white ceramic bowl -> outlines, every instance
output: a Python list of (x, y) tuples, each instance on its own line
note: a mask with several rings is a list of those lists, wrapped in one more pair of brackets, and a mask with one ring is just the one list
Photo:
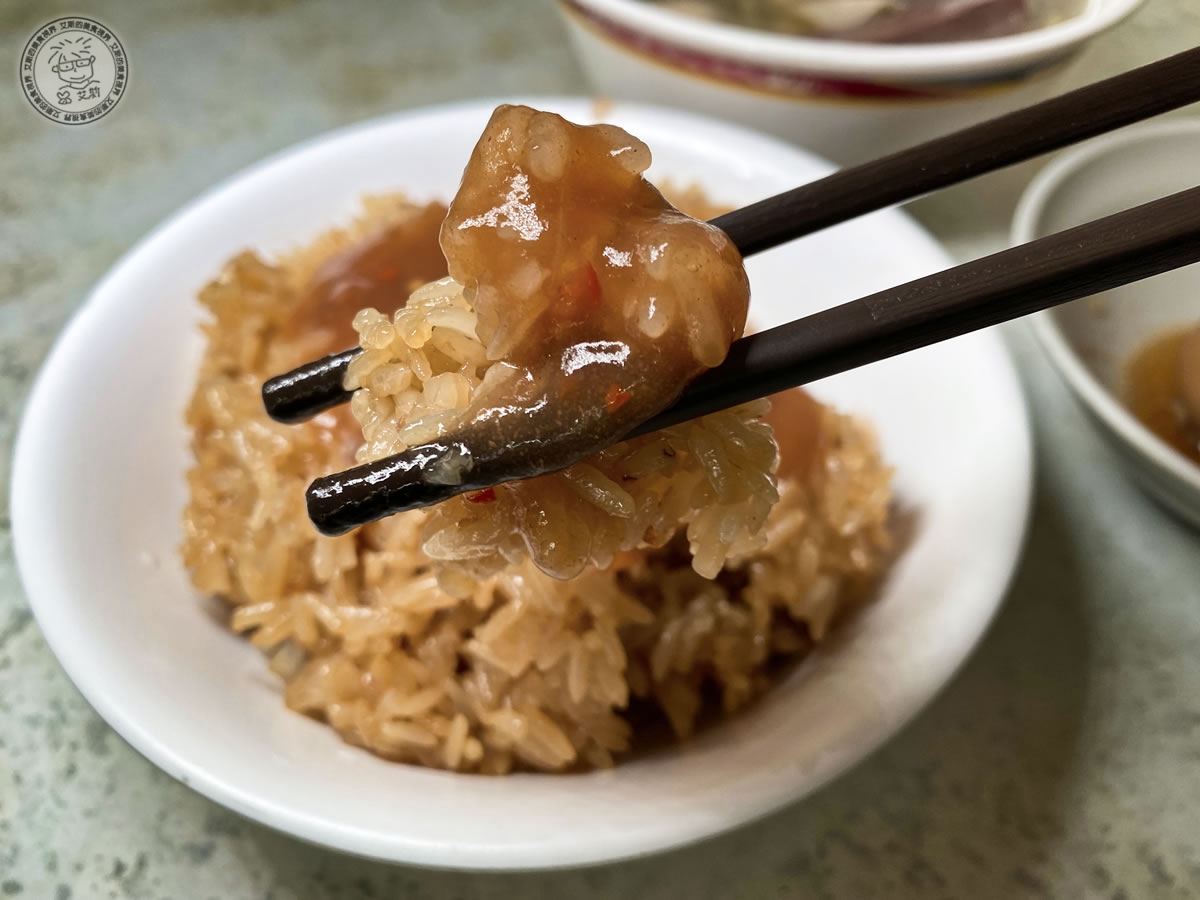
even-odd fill
[[(1032, 316), (1031, 325), (1048, 356), (1137, 483), (1174, 512), (1200, 527), (1200, 469), (1145, 428), (1119, 401), (1123, 368), (1136, 348), (1156, 334), (1200, 321), (1200, 265), (1194, 265)], [(1014, 244), (1024, 242), (1200, 184), (1200, 120), (1181, 119), (1143, 126), (1101, 138), (1061, 156), (1035, 178), (1017, 208), (1012, 237)]]
[[(1030, 491), (1030, 435), (1014, 368), (996, 334), (978, 334), (820, 383), (817, 394), (872, 419), (897, 470), (896, 487), (916, 526), (912, 541), (875, 601), (750, 711), (681, 747), (643, 756), (608, 771), (576, 775), (469, 776), (392, 764), (345, 745), (326, 727), (284, 709), (280, 688), (255, 650), (208, 618), (176, 557), (188, 455), (181, 417), (201, 347), (195, 293), (229, 255), (249, 245), (273, 254), (349, 216), (361, 194), (402, 189), (417, 198), (449, 197), (494, 104), (476, 102), (379, 120), (319, 138), (254, 167), (181, 210), (128, 253), (98, 285), (58, 342), (34, 386), (18, 438), (12, 492), (16, 555), (33, 610), (51, 647), (81, 692), (128, 741), (167, 772), (229, 808), (311, 841), (371, 857), (447, 867), (496, 869), (558, 867), (644, 854), (719, 832), (801, 797), (851, 765), (897, 730), (944, 684), (975, 644), (997, 607), (1020, 550)], [(946, 253), (903, 214), (888, 210), (756, 257), (750, 264), (755, 322), (767, 326), (947, 265)], [(656, 153), (652, 175), (701, 184), (714, 199), (739, 205), (827, 173), (831, 166), (769, 138), (669, 110), (619, 105), (605, 116), (646, 139)], [(538, 99), (578, 121), (595, 120), (590, 102)]]
[(1080, 0), (1083, 10), (1074, 18), (1026, 34), (962, 43), (892, 46), (817, 40), (774, 34), (685, 16), (640, 0), (559, 0), (559, 7), (580, 60), (595, 89), (605, 96), (668, 104), (727, 119), (785, 137), (845, 165), (862, 161), (1037, 101), (1052, 94), (1066, 63), (1091, 39), (1130, 15), (1144, 0)]

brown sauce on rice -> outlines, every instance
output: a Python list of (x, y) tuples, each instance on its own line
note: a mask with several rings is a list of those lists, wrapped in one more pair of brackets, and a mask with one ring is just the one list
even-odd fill
[(445, 205), (435, 202), (427, 205), (410, 217), (380, 229), (329, 258), (315, 272), (291, 318), (291, 333), (309, 335), (317, 333), (327, 336), (324, 352), (336, 352), (354, 344), (357, 337), (351, 324), (359, 309), (370, 307), (391, 313), (405, 305), (410, 294), (419, 286), (446, 276), (447, 266), (438, 241), (439, 230), (447, 212)]

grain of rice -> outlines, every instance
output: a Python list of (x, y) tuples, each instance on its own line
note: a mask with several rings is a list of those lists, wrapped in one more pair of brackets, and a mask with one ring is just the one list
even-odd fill
[(435, 747), (438, 743), (438, 737), (429, 729), (409, 722), (397, 721), (383, 721), (379, 726), (382, 739), (389, 744), (402, 745), (410, 745), (422, 748)]
[(439, 703), (445, 694), (443, 688), (434, 686), (409, 694), (398, 691), (394, 688), (387, 691), (378, 702), (376, 709), (379, 715), (388, 718), (411, 718), (429, 711)]
[(469, 720), (461, 713), (456, 713), (445, 739), (443, 749), (445, 766), (450, 769), (458, 769), (464, 757), (469, 733)]

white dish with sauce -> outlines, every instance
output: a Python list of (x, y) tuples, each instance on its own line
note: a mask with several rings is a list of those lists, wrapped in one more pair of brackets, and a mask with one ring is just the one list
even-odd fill
[[(1127, 471), (1143, 489), (1177, 515), (1200, 527), (1200, 465), (1185, 458), (1146, 427), (1122, 402), (1127, 365), (1137, 350), (1156, 337), (1187, 327), (1200, 325), (1200, 265), (1194, 265), (1034, 315), (1029, 322), (1048, 356)], [(1200, 120), (1181, 119), (1141, 126), (1095, 140), (1060, 156), (1034, 179), (1017, 208), (1012, 231), (1013, 244), (1022, 243), (1200, 184)]]
[[(896, 489), (913, 532), (907, 548), (873, 601), (748, 711), (681, 746), (629, 759), (612, 770), (573, 775), (470, 776), (389, 763), (345, 744), (330, 728), (288, 711), (260, 653), (207, 616), (176, 557), (188, 453), (182, 415), (201, 349), (195, 293), (231, 254), (249, 245), (274, 254), (350, 216), (361, 195), (402, 189), (418, 200), (449, 197), (495, 103), (475, 102), (381, 119), (323, 136), (255, 166), (179, 211), (129, 252), (98, 285), (56, 344), (32, 391), (17, 443), (12, 500), (16, 555), (35, 616), (54, 653), (87, 699), (126, 740), (169, 774), (235, 811), (309, 841), (379, 859), (462, 869), (549, 869), (642, 855), (703, 838), (770, 812), (817, 789), (880, 745), (932, 698), (965, 659), (996, 612), (1019, 556), (1029, 505), (1031, 454), (1029, 425), (1013, 364), (996, 333), (975, 334), (816, 384), (813, 393), (872, 421), (896, 473)], [(884, 211), (750, 260), (753, 323), (768, 326), (949, 265), (947, 254), (902, 212)], [(619, 105), (603, 115), (647, 141), (656, 155), (651, 177), (699, 183), (712, 200), (737, 206), (828, 173), (830, 166), (811, 155), (739, 128), (664, 109)], [(577, 121), (595, 121), (594, 106), (585, 100), (534, 100)]]
[(1063, 11), (1061, 21), (1021, 33), (985, 39), (919, 44), (872, 44), (780, 34), (682, 14), (646, 0), (559, 0), (557, 4), (574, 47), (595, 91), (606, 96), (665, 104), (717, 116), (783, 137), (849, 166), (1048, 98), (1055, 93), (1074, 58), (1093, 40), (1134, 13), (1145, 0), (1044, 0), (1032, 6)]

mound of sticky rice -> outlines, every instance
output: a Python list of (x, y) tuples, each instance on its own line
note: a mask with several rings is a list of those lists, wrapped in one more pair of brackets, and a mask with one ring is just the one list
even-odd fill
[[(765, 542), (764, 523), (778, 496), (774, 476), (777, 452), (770, 427), (760, 419), (770, 405), (764, 400), (619, 443), (561, 471), (455, 497), (432, 508), (422, 531), (422, 550), (433, 560), (444, 589), (466, 596), (478, 581), (529, 558), (540, 571), (559, 579), (574, 578), (588, 566), (607, 568), (621, 551), (662, 547), (682, 530), (686, 532), (693, 567), (708, 578), (715, 577), (729, 556), (743, 556)], [(346, 386), (357, 389), (350, 406), (363, 427), (365, 442), (356, 456), (359, 463), (380, 458), (452, 431), (472, 404), (488, 404), (491, 373), (509, 369), (491, 364), (474, 332), (476, 317), (458, 284), (447, 279), (422, 287), (392, 319), (374, 310), (363, 310), (355, 320), (366, 352), (351, 364)]]
[[(194, 452), (182, 554), (198, 590), (220, 597), (230, 609), (230, 626), (268, 654), (290, 707), (328, 723), (348, 741), (391, 759), (464, 771), (502, 774), (517, 767), (553, 771), (609, 765), (634, 748), (651, 712), (685, 738), (708, 710), (732, 713), (768, 687), (783, 665), (806, 654), (842, 612), (866, 595), (888, 559), (889, 476), (867, 427), (794, 391), (782, 398), (782, 415), (766, 414), (766, 400), (614, 445), (559, 472), (459, 497), (432, 509), (407, 512), (332, 539), (318, 534), (306, 517), (303, 489), (314, 478), (441, 434), (487, 403), (490, 389), (510, 390), (496, 369), (513, 365), (511, 347), (492, 354), (482, 335), (505, 320), (482, 326), (475, 296), (444, 269), (398, 275), (362, 250), (385, 233), (427, 243), (441, 216), (393, 198), (372, 201), (360, 220), (276, 261), (241, 253), (200, 294), (211, 316), (197, 386), (187, 411)], [(322, 332), (327, 303), (340, 302), (348, 277), (330, 289), (328, 273), (351, 271), (370, 291), (395, 281), (397, 297), (408, 296), (407, 278), (435, 281), (416, 290), (403, 308), (360, 312), (353, 322), (367, 351), (355, 365), (353, 411), (366, 429), (365, 439), (344, 409), (293, 427), (271, 422), (260, 407), (262, 380), (338, 346), (342, 336)]]

